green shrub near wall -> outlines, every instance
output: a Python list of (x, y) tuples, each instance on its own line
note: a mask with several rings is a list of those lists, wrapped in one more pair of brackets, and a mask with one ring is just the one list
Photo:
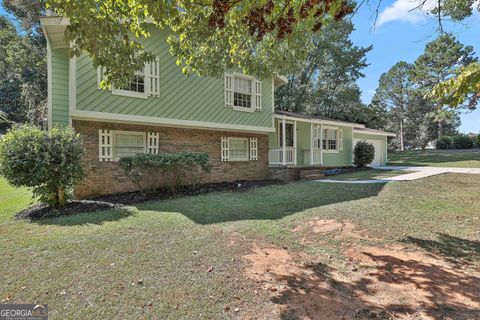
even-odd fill
[(54, 128), (47, 132), (32, 126), (27, 125), (12, 128), (0, 139), (0, 173), (12, 185), (16, 187), (31, 187), (33, 195), (43, 202), (48, 204), (52, 207), (64, 206), (67, 200), (72, 198), (74, 187), (84, 178), (84, 171), (82, 163), (84, 151), (78, 134), (72, 128)]
[(119, 160), (119, 165), (137, 188), (141, 192), (145, 195), (152, 193), (161, 186), (167, 186), (172, 192), (176, 192), (178, 188), (184, 185), (198, 185), (202, 180), (205, 174), (211, 170), (211, 165), (209, 161), (209, 157), (207, 153), (198, 153), (180, 152), (178, 153), (140, 154), (133, 156), (124, 157)]
[(354, 149), (354, 165), (357, 167), (366, 167), (364, 166), (371, 164), (374, 159), (375, 149), (373, 145), (369, 143), (363, 141), (359, 141), (356, 145)]

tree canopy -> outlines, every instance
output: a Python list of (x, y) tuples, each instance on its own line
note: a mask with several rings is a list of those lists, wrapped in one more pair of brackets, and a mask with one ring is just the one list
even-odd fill
[(203, 76), (218, 76), (229, 68), (238, 68), (246, 73), (262, 78), (273, 73), (285, 74), (294, 69), (297, 61), (306, 55), (305, 45), (311, 35), (323, 29), (325, 25), (341, 19), (352, 11), (354, 7), (343, 0), (312, 0), (308, 1), (272, 0), (204, 0), (195, 1), (183, 0), (171, 1), (147, 0), (135, 1), (95, 0), (89, 1), (63, 0), (46, 0), (48, 8), (58, 14), (70, 20), (66, 35), (68, 41), (73, 41), (71, 55), (78, 55), (84, 51), (92, 57), (94, 66), (104, 66), (106, 78), (103, 85), (108, 85), (112, 82), (126, 83), (134, 72), (153, 59), (151, 52), (145, 51), (139, 39), (149, 38), (148, 23), (152, 23), (159, 28), (173, 31), (167, 40), (170, 47), (170, 51), (177, 59), (177, 63), (186, 74), (196, 72)]

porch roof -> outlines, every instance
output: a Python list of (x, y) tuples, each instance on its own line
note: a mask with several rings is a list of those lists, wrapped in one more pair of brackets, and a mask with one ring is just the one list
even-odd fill
[(363, 127), (364, 128), (358, 128), (356, 127), (352, 130), (354, 130), (354, 133), (370, 134), (375, 135), (381, 135), (393, 137), (397, 137), (395, 133), (379, 130), (367, 128)]
[(317, 123), (329, 124), (345, 126), (353, 127), (358, 128), (364, 128), (366, 127), (362, 124), (328, 118), (315, 115), (311, 115), (292, 112), (289, 111), (275, 110), (275, 118), (286, 119), (301, 121)]

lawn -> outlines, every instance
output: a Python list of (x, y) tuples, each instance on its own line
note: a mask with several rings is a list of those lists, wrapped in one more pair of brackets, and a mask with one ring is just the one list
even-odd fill
[(401, 166), (422, 166), (445, 167), (476, 168), (480, 168), (480, 149), (471, 149), (467, 150), (423, 150), (407, 151), (389, 152), (388, 157), (388, 165)]
[(0, 178), (0, 223), (7, 220), (11, 218), (13, 212), (17, 212), (29, 206), (32, 202), (31, 197), (31, 193), (26, 190), (28, 189), (21, 188), (17, 189), (10, 186), (5, 180)]
[(144, 203), (128, 209), (75, 215), (32, 222), (12, 220), (13, 213), (25, 204), (28, 194), (23, 191), (15, 192), (18, 201), (12, 206), (12, 197), (0, 199), (3, 216), (9, 218), (0, 224), (0, 267), (2, 274), (0, 293), (4, 303), (47, 303), (51, 319), (133, 318), (162, 319), (359, 319), (420, 319), (424, 317), (465, 319), (478, 318), (480, 281), (480, 221), (479, 202), (480, 184), (477, 176), (448, 174), (408, 182), (364, 185), (328, 184), (304, 182), (258, 188), (243, 192), (227, 192)]
[(333, 176), (328, 178), (335, 180), (347, 181), (370, 180), (380, 180), (397, 176), (410, 173), (414, 171), (396, 170), (390, 170), (368, 169), (370, 170), (359, 171), (351, 173), (345, 173)]

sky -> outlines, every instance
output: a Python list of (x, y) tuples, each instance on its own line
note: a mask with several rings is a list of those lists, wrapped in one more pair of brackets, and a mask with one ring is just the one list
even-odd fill
[[(360, 46), (366, 46), (373, 45), (373, 50), (366, 56), (370, 65), (364, 70), (365, 77), (357, 80), (362, 92), (362, 100), (366, 103), (370, 102), (378, 83), (379, 77), (398, 61), (413, 62), (424, 50), (425, 44), (435, 39), (437, 26), (435, 19), (417, 10), (409, 11), (417, 5), (418, 0), (382, 0), (377, 17), (375, 8), (364, 4), (353, 18), (356, 29), (352, 35), (353, 42)], [(480, 39), (479, 35), (480, 13), (475, 15), (461, 23), (443, 25), (446, 31), (451, 32), (464, 44), (473, 46), (478, 57), (480, 53)], [(480, 105), (475, 111), (462, 114), (459, 132), (480, 132)], [(372, 5), (376, 5), (379, 0), (370, 0)], [(6, 14), (0, 4), (0, 14)]]
[[(382, 73), (387, 72), (393, 65), (399, 61), (413, 62), (424, 50), (425, 44), (435, 39), (437, 35), (435, 17), (429, 16), (417, 10), (409, 11), (419, 3), (415, 0), (382, 0), (377, 17), (375, 7), (370, 7), (365, 3), (353, 18), (356, 29), (352, 35), (352, 41), (357, 45), (364, 46), (373, 45), (373, 50), (366, 56), (370, 65), (364, 70), (365, 77), (357, 81), (362, 91), (362, 99), (365, 103), (369, 103), (378, 85), (378, 81)], [(480, 53), (480, 39), (479, 34), (480, 14), (476, 14), (462, 23), (448, 23), (444, 25), (445, 31), (453, 33), (463, 44), (473, 46), (478, 57)], [(461, 115), (461, 124), (459, 131), (464, 133), (480, 131), (480, 105), (475, 111), (467, 113)], [(376, 5), (378, 0), (370, 0), (372, 5)]]

